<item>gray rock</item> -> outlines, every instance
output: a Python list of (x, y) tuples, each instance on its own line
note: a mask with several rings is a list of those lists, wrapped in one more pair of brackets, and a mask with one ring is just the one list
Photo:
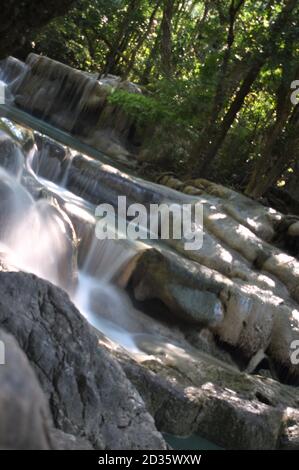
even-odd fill
[(299, 221), (296, 222), (289, 226), (288, 231), (288, 235), (292, 236), (293, 237), (299, 237)]
[(2, 449), (35, 450), (43, 450), (50, 449), (52, 445), (49, 431), (51, 424), (51, 420), (47, 400), (41, 388), (36, 376), (25, 355), (21, 350), (16, 341), (12, 336), (0, 330), (0, 336), (1, 346), (4, 345), (5, 353), (5, 364), (0, 364), (0, 446)]
[(48, 398), (55, 426), (63, 432), (87, 439), (96, 448), (120, 449), (165, 449), (166, 445), (162, 437), (157, 431), (153, 420), (146, 410), (143, 400), (126, 377), (120, 366), (106, 352), (99, 348), (97, 339), (84, 319), (69, 300), (64, 292), (48, 283), (39, 279), (32, 275), (23, 273), (2, 273), (0, 275), (0, 325), (15, 336), (31, 363)]
[[(169, 254), (160, 252), (155, 250), (146, 250), (139, 259), (132, 279), (136, 300), (143, 301), (149, 299), (159, 299), (167, 306), (176, 318), (190, 324), (209, 325), (214, 325), (222, 321), (224, 313), (222, 305), (219, 299), (219, 293), (216, 285), (212, 289), (212, 281), (209, 286), (207, 277), (201, 274), (198, 269), (195, 273), (187, 269), (185, 265), (177, 262), (178, 260)], [(200, 291), (198, 287), (200, 284)]]
[(65, 433), (60, 430), (56, 429), (51, 429), (50, 433), (52, 441), (53, 450), (94, 450), (90, 442), (84, 439)]
[(286, 450), (299, 450), (299, 428), (298, 424), (299, 418), (299, 411), (289, 408), (287, 408), (284, 415), (283, 427), (283, 431), (281, 436), (279, 445), (281, 449)]
[(16, 176), (20, 175), (22, 171), (24, 163), (24, 157), (19, 146), (15, 143), (13, 139), (11, 138), (5, 133), (0, 129), (0, 163), (1, 167), (5, 168), (8, 172)]
[[(298, 445), (299, 420), (298, 409), (299, 404), (297, 390), (265, 377), (248, 375), (204, 353), (194, 350), (188, 350), (161, 342), (148, 349), (149, 356), (132, 357), (119, 348), (111, 348), (115, 356), (122, 365), (127, 375), (137, 388), (144, 399), (160, 430), (166, 433), (184, 437), (197, 434), (226, 449), (261, 449), (294, 448)], [(106, 348), (111, 349), (107, 343)]]

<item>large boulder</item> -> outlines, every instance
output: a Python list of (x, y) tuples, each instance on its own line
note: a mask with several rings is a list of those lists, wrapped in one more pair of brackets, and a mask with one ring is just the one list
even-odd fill
[(132, 282), (134, 290), (135, 298), (140, 301), (144, 301), (150, 299), (158, 299), (166, 306), (176, 319), (190, 324), (206, 326), (215, 325), (222, 322), (224, 315), (224, 311), (223, 306), (219, 298), (220, 291), (215, 281), (209, 277), (209, 271), (199, 268), (195, 270), (191, 263), (186, 268), (186, 264), (180, 264), (179, 259), (173, 255), (164, 251), (160, 252), (156, 250), (146, 250), (137, 261), (135, 270), (133, 271)]
[(48, 399), (55, 426), (63, 432), (87, 439), (94, 448), (123, 449), (165, 449), (165, 443), (156, 429), (153, 420), (146, 410), (143, 400), (126, 377), (120, 366), (104, 351), (100, 348), (96, 337), (87, 323), (70, 301), (65, 293), (52, 285), (29, 274), (21, 273), (2, 273), (0, 275), (0, 325), (16, 337), (21, 347), (25, 352), (35, 372)]
[(285, 303), (282, 298), (270, 291), (251, 286), (246, 283), (230, 279), (204, 266), (182, 258), (176, 254), (164, 249), (158, 250), (148, 249), (136, 259), (136, 266), (132, 271), (130, 283), (133, 289), (136, 300), (146, 303), (152, 300), (159, 300), (165, 308), (160, 310), (160, 318), (177, 323), (181, 323), (198, 328), (208, 327), (221, 342), (233, 348), (232, 352), (237, 360), (242, 359), (243, 363), (249, 366), (252, 359), (256, 357), (265, 357), (261, 353), (268, 354), (270, 358), (290, 381), (297, 384), (299, 376), (299, 368), (291, 363), (290, 350), (290, 344), (299, 338), (297, 306), (290, 301)]
[(13, 450), (91, 450), (93, 446), (87, 441), (54, 428), (48, 402), (35, 373), (26, 356), (19, 346), (14, 337), (0, 329), (0, 348), (1, 352), (0, 373), (0, 449)]

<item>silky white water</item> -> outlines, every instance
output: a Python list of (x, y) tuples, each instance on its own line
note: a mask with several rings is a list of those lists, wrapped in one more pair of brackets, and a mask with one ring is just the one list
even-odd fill
[[(7, 262), (23, 271), (30, 272), (68, 291), (77, 307), (90, 323), (111, 339), (131, 350), (137, 350), (134, 341), (134, 335), (141, 332), (138, 328), (137, 314), (125, 292), (111, 281), (116, 277), (137, 252), (133, 250), (125, 250), (121, 243), (111, 240), (98, 240), (93, 232), (86, 253), (81, 254), (83, 261), (78, 273), (74, 272), (75, 268), (73, 262), (75, 241), (71, 236), (71, 221), (64, 211), (61, 211), (55, 199), (63, 203), (67, 212), (86, 223), (86, 228), (94, 223), (94, 206), (54, 183), (38, 176), (34, 172), (32, 163), (35, 157), (36, 147), (28, 152), (26, 164), (26, 183), (31, 177), (33, 183), (44, 189), (47, 198), (35, 200), (21, 182), (21, 170), (14, 174), (0, 167), (0, 235), (1, 251), (5, 253)], [(16, 157), (23, 169), (25, 157), (19, 158), (20, 148), (10, 149), (10, 158)]]

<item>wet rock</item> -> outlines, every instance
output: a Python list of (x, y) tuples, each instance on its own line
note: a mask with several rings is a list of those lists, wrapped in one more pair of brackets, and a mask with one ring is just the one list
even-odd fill
[(275, 233), (275, 228), (282, 218), (282, 214), (272, 209), (265, 207), (253, 200), (231, 189), (204, 179), (196, 179), (183, 182), (171, 176), (165, 175), (159, 182), (167, 186), (178, 190), (184, 193), (196, 196), (213, 196), (214, 200), (218, 199), (222, 204), (223, 211), (252, 232), (266, 241), (271, 241)]
[[(93, 160), (81, 155), (76, 155), (73, 159), (69, 171), (69, 176), (67, 182), (67, 188), (76, 194), (97, 205), (102, 202), (105, 202), (117, 205), (119, 195), (126, 196), (128, 204), (136, 202), (143, 203), (146, 207), (151, 203), (161, 203), (165, 201), (169, 195), (169, 189), (141, 180), (116, 169), (109, 165), (104, 164), (99, 161)], [(171, 195), (178, 202), (181, 200), (181, 194), (174, 192)], [(186, 197), (186, 202), (190, 202), (190, 198)]]
[(54, 429), (47, 399), (27, 358), (14, 338), (0, 329), (0, 413), (1, 417), (0, 434), (0, 449), (30, 450), (49, 449), (66, 450), (92, 450), (91, 444), (87, 441)]
[(134, 156), (128, 151), (115, 134), (111, 135), (107, 130), (103, 131), (97, 129), (92, 135), (87, 137), (83, 139), (85, 143), (94, 148), (107, 155), (116, 161), (124, 165), (129, 168), (136, 168), (137, 164)]
[(224, 362), (233, 366), (236, 366), (236, 361), (233, 360), (232, 353), (224, 349), (223, 344), (218, 344), (215, 336), (212, 331), (207, 328), (200, 329), (192, 328), (185, 326), (183, 329), (185, 336), (187, 342), (194, 348), (220, 360)]
[(22, 126), (5, 118), (0, 118), (0, 128), (2, 132), (16, 144), (18, 148), (22, 150), (23, 154), (25, 154), (31, 150), (35, 144), (34, 133), (31, 129)]
[(5, 132), (1, 131), (1, 126), (0, 128), (0, 166), (4, 168), (11, 174), (17, 177), (20, 176), (23, 169), (24, 161), (24, 157), (18, 144), (14, 142), (14, 140), (8, 136)]
[(0, 273), (0, 324), (16, 337), (35, 371), (49, 402), (55, 426), (63, 432), (87, 439), (96, 448), (119, 449), (164, 449), (166, 445), (155, 427), (153, 420), (146, 410), (142, 399), (126, 377), (120, 366), (104, 351), (100, 348), (96, 337), (87, 323), (69, 300), (65, 293), (52, 285), (29, 274), (19, 273)]
[(131, 278), (131, 284), (134, 290), (135, 299), (146, 303), (149, 299), (157, 299), (166, 307), (166, 311), (161, 310), (160, 318), (186, 325), (195, 325), (208, 328), (222, 343), (232, 348), (232, 354), (238, 359), (242, 359), (245, 368), (259, 351), (267, 352), (274, 361), (290, 373), (291, 382), (296, 379), (299, 373), (298, 367), (293, 367), (290, 358), (290, 345), (292, 341), (299, 339), (298, 326), (298, 317), (296, 313), (295, 304), (283, 302), (282, 298), (274, 295), (270, 290), (264, 290), (246, 283), (233, 281), (215, 271), (181, 257), (164, 249), (160, 251), (152, 249), (142, 253), (136, 261), (136, 266)]
[[(185, 251), (183, 240), (165, 240), (163, 249), (156, 251), (151, 249), (134, 260), (124, 282), (133, 284), (135, 299), (144, 303), (157, 299), (164, 305), (174, 320), (208, 327), (221, 341), (234, 348), (236, 355), (241, 355), (248, 364), (259, 351), (268, 352), (276, 363), (297, 376), (291, 364), (287, 344), (289, 338), (298, 339), (297, 321), (292, 312), (297, 310), (298, 284), (298, 261), (264, 240), (271, 238), (275, 229), (281, 222), (281, 214), (263, 207), (232, 191), (205, 181), (196, 182), (200, 193), (193, 197), (162, 186), (143, 181), (83, 156), (75, 156), (71, 163), (67, 183), (67, 188), (96, 204), (104, 202), (117, 206), (117, 197), (121, 194), (127, 196), (127, 203), (138, 202), (148, 207), (149, 203), (159, 204), (171, 201), (179, 204), (201, 202), (204, 207), (204, 229), (202, 249), (195, 251)], [(88, 235), (82, 237), (82, 248), (91, 245), (92, 222), (88, 227)], [(274, 329), (275, 317), (285, 318), (284, 329)], [(93, 259), (99, 259), (94, 253)]]

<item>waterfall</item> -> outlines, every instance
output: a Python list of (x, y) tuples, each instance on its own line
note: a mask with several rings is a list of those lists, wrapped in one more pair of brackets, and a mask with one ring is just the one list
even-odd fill
[[(138, 345), (150, 336), (159, 341), (161, 325), (135, 309), (125, 289), (141, 252), (149, 248), (146, 244), (124, 240), (98, 240), (95, 235), (95, 205), (104, 202), (116, 204), (118, 194), (127, 194), (129, 203), (136, 200), (146, 204), (165, 202), (169, 192), (158, 185), (147, 183), (117, 170), (109, 157), (122, 162), (127, 150), (122, 146), (130, 130), (130, 122), (121, 112), (108, 104), (107, 96), (110, 89), (130, 85), (130, 91), (134, 93), (141, 92), (132, 84), (125, 84), (115, 77), (99, 79), (46, 58), (31, 54), (24, 65), (10, 58), (0, 65), (0, 79), (4, 80), (11, 93), (13, 106), (0, 107), (4, 115), (11, 116), (13, 120), (1, 119), (6, 137), (13, 145), (8, 146), (1, 158), (0, 164), (7, 169), (0, 174), (0, 193), (2, 181), (9, 178), (8, 187), (15, 188), (15, 196), (8, 210), (1, 211), (5, 221), (1, 227), (6, 227), (5, 236), (0, 238), (10, 262), (21, 270), (31, 272), (65, 289), (81, 312), (89, 322), (109, 338), (132, 350), (139, 350)], [(14, 123), (19, 120), (29, 126), (26, 130)], [(10, 169), (7, 162), (18, 161), (16, 168)], [(173, 191), (173, 201), (182, 197)], [(27, 132), (28, 141), (25, 145), (23, 134)], [(106, 155), (100, 154), (96, 149), (102, 149)]]
[(72, 259), (73, 261), (72, 246), (73, 241), (68, 231), (71, 225), (70, 221), (66, 220), (66, 216), (61, 214), (58, 208), (53, 207), (46, 199), (35, 201), (25, 187), (6, 171), (0, 168), (0, 192), (1, 196), (0, 209), (0, 222), (1, 226), (0, 237), (2, 248), (7, 256), (10, 263), (22, 270), (31, 272), (55, 284), (63, 287), (67, 290), (71, 290), (73, 273)]
[(0, 64), (0, 78), (7, 86), (8, 94), (11, 98), (7, 102), (37, 118), (60, 129), (75, 137), (81, 142), (131, 168), (136, 166), (136, 162), (132, 160), (132, 149), (139, 144), (138, 136), (134, 137), (135, 129), (132, 118), (126, 115), (123, 110), (109, 104), (108, 95), (116, 89), (126, 90), (132, 93), (141, 93), (140, 87), (128, 82), (122, 82), (119, 77), (110, 76), (99, 79), (96, 75), (83, 72), (43, 56), (30, 54), (24, 63), (10, 57)]
[[(122, 288), (120, 278), (138, 252), (138, 248), (120, 243), (113, 240), (98, 240), (95, 235), (94, 206), (68, 191), (63, 186), (46, 178), (53, 178), (52, 166), (48, 166), (49, 174), (40, 177), (37, 173), (41, 162), (45, 163), (50, 159), (47, 144), (39, 148), (35, 145), (28, 151), (25, 159), (20, 147), (4, 131), (0, 136), (1, 157), (5, 156), (1, 161), (8, 169), (0, 168), (0, 247), (8, 264), (26, 272), (30, 272), (66, 290), (76, 305), (89, 322), (111, 339), (134, 351), (138, 349), (135, 344), (134, 336), (143, 332), (143, 328), (138, 319), (138, 314), (133, 307), (128, 296)], [(12, 171), (7, 163), (18, 162), (17, 171)], [(11, 144), (1, 148), (1, 139), (7, 138)], [(9, 123), (13, 133), (18, 132), (13, 123)], [(78, 270), (76, 263), (79, 258)]]
[(15, 98), (15, 94), (16, 90), (21, 82), (28, 71), (28, 65), (17, 59), (13, 57), (8, 57), (0, 62), (0, 83), (5, 84), (5, 102), (10, 104), (14, 102)]

